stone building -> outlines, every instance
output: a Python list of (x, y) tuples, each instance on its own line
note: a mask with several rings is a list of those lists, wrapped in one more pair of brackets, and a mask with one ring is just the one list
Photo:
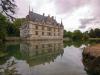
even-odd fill
[(61, 23), (57, 23), (57, 22), (52, 15), (52, 17), (48, 16), (50, 15), (46, 16), (44, 14), (42, 15), (32, 12), (34, 11), (29, 11), (29, 13), (26, 17), (26, 19), (24, 23), (23, 22), (20, 28), (20, 35), (21, 39), (28, 40), (43, 40), (58, 39), (63, 39), (63, 32), (64, 28), (61, 20)]

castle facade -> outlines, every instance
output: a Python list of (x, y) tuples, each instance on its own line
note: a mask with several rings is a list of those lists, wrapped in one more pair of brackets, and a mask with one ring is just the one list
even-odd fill
[(32, 12), (34, 11), (29, 11), (29, 13), (26, 17), (26, 19), (24, 23), (23, 22), (20, 28), (20, 36), (22, 40), (43, 40), (58, 39), (63, 39), (63, 32), (64, 28), (62, 22), (61, 23), (57, 23), (57, 22), (52, 15), (52, 17), (48, 16), (50, 15), (46, 16), (44, 14), (42, 15)]

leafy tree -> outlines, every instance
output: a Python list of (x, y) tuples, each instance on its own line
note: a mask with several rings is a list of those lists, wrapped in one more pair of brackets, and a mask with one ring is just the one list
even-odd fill
[(6, 38), (4, 37), (11, 36), (19, 36), (19, 28), (18, 27), (20, 26), (15, 25), (7, 20), (5, 16), (0, 13), (0, 39), (4, 40)]
[(25, 18), (19, 18), (15, 19), (16, 20), (12, 23), (19, 29), (22, 23), (25, 22)]
[(92, 38), (95, 38), (95, 34), (93, 29), (92, 28), (89, 32), (89, 36)]
[(10, 36), (19, 36), (19, 29), (12, 23), (8, 23), (7, 28), (6, 26), (7, 31), (7, 35)]
[(100, 38), (100, 29), (96, 28), (94, 31), (95, 35), (95, 38)]
[(24, 23), (25, 19), (23, 18), (16, 18), (18, 19), (14, 19), (16, 20), (12, 22), (14, 23), (9, 23), (7, 26), (7, 31), (8, 33), (7, 32), (8, 36), (20, 36), (20, 30), (19, 29), (23, 21)]
[(68, 37), (66, 38), (72, 38), (72, 32), (64, 30), (64, 38)]
[(11, 15), (14, 14), (15, 14), (15, 10), (16, 6), (14, 0), (0, 0), (0, 13), (3, 13), (7, 16), (12, 19), (15, 18)]
[(64, 30), (64, 36), (62, 37), (67, 37), (67, 32), (68, 31)]
[(3, 16), (0, 12), (0, 39), (4, 39), (6, 35), (6, 30), (7, 20), (5, 16)]
[(79, 30), (75, 30), (72, 35), (72, 39), (75, 40), (82, 40), (83, 36), (82, 32)]
[(89, 32), (89, 37), (92, 38), (100, 38), (100, 29), (98, 28), (94, 29), (95, 30), (91, 29)]
[(83, 40), (88, 40), (89, 36), (89, 35), (88, 31), (87, 31), (83, 33)]

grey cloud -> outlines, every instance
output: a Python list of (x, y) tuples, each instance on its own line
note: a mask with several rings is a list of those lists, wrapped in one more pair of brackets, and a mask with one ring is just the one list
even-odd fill
[(95, 17), (95, 20), (94, 18), (90, 19), (84, 18), (86, 19), (81, 19), (80, 22), (81, 22), (81, 26), (79, 28), (83, 29), (87, 27), (87, 25), (93, 22), (96, 23), (100, 23), (100, 0), (56, 0), (55, 3), (57, 10), (58, 13), (61, 14), (71, 12), (69, 11), (73, 12), (73, 10), (85, 5), (86, 4), (90, 5), (91, 6), (92, 14), (91, 16)]
[(19, 8), (18, 13), (24, 14), (25, 12), (28, 8), (29, 3), (30, 1), (30, 5), (32, 3), (36, 3), (36, 7), (33, 7), (33, 9), (37, 9), (37, 8), (41, 7), (42, 4), (46, 2), (47, 3), (53, 2), (55, 6), (55, 8), (57, 12), (55, 13), (60, 14), (64, 14), (70, 12), (74, 12), (72, 11), (80, 7), (85, 5), (86, 4), (93, 6), (92, 7), (91, 11), (92, 9), (94, 11), (93, 14), (93, 15), (97, 17), (100, 16), (100, 7), (99, 9), (100, 5), (100, 0), (16, 0), (17, 4), (18, 5), (20, 9)]
[(85, 29), (86, 27), (86, 25), (83, 25), (79, 26), (79, 29)]
[(15, 16), (18, 17), (25, 17), (28, 12), (29, 8), (29, 0), (15, 0), (17, 7)]
[(89, 3), (90, 0), (55, 0), (55, 4), (57, 8), (57, 10), (59, 14), (64, 13), (71, 11), (73, 11), (75, 9), (79, 8), (79, 7), (84, 5), (88, 3)]
[(82, 25), (78, 27), (81, 29), (85, 29), (87, 25), (88, 24), (89, 24), (95, 20), (95, 18), (92, 18), (88, 19), (80, 19), (81, 24)]
[(100, 18), (100, 0), (92, 0), (91, 5), (92, 3), (93, 8), (92, 6), (93, 9), (91, 10), (94, 10), (93, 13), (94, 16)]
[(74, 12), (72, 11), (80, 7), (85, 5), (86, 4), (90, 5), (92, 7), (91, 10), (93, 11), (92, 15), (96, 17), (100, 17), (100, 0), (54, 0), (54, 1), (57, 11), (58, 14), (61, 14), (69, 12)]

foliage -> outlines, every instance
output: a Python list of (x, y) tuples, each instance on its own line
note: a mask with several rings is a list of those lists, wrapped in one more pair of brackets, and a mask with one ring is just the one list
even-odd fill
[(68, 33), (65, 29), (64, 32), (64, 37), (70, 37), (71, 39), (72, 35), (72, 32), (68, 31)]
[(88, 40), (90, 38), (100, 38), (100, 29), (98, 28), (94, 29), (90, 29), (92, 30), (84, 32), (83, 33), (79, 30), (76, 30), (73, 32), (68, 31), (64, 30), (64, 38), (69, 38), (73, 40), (77, 40), (75, 41), (80, 40)]
[(11, 14), (11, 13), (15, 14), (15, 7), (16, 9), (15, 1), (13, 0), (0, 0), (0, 6), (1, 10), (0, 13), (3, 13), (7, 16), (9, 16), (7, 17), (13, 19), (14, 18)]
[(5, 16), (3, 16), (0, 12), (0, 39), (4, 39), (4, 38), (6, 35), (6, 30), (7, 20)]
[(82, 32), (79, 30), (75, 30), (72, 35), (72, 39), (75, 40), (80, 40), (81, 39), (82, 41), (83, 36)]
[(19, 36), (19, 29), (12, 23), (8, 23), (7, 28), (6, 26), (7, 32), (7, 36)]
[(19, 32), (20, 34), (19, 29), (19, 28), (21, 24), (21, 23), (20, 19), (14, 21), (13, 23), (7, 20), (5, 16), (0, 13), (0, 39), (4, 40), (5, 38), (5, 37), (9, 36), (7, 37), (12, 36), (19, 36)]
[[(25, 19), (23, 18), (18, 18), (13, 22), (12, 29), (14, 29), (14, 33), (15, 35), (13, 36), (19, 36), (20, 34), (20, 30), (19, 29), (21, 25), (21, 23), (25, 21)], [(11, 33), (12, 33), (12, 32), (11, 31)]]
[(80, 30), (76, 30), (73, 32), (68, 31), (64, 30), (64, 38), (69, 38), (73, 40), (82, 40), (83, 38), (83, 34)]
[(83, 40), (88, 40), (89, 39), (89, 35), (87, 30), (86, 32), (83, 33)]
[(95, 30), (92, 29), (90, 30), (89, 35), (91, 38), (100, 38), (100, 29), (98, 28), (94, 29)]

